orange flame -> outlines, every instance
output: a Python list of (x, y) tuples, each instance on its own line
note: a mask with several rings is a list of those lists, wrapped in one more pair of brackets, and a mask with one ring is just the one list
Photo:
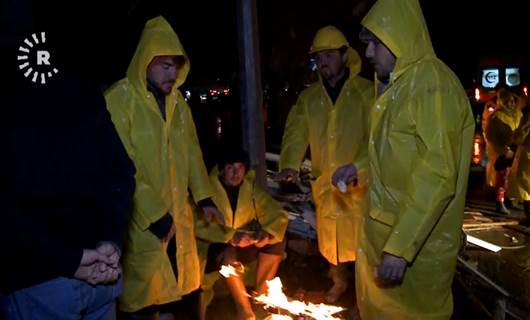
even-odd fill
[[(333, 315), (344, 310), (344, 308), (336, 306), (321, 304), (323, 303), (317, 305), (296, 300), (292, 301), (288, 300), (286, 295), (283, 293), (281, 280), (277, 277), (267, 282), (268, 288), (267, 294), (262, 295), (255, 297), (255, 300), (264, 304), (266, 308), (280, 308), (285, 310), (294, 315), (302, 315), (309, 316), (317, 320), (326, 320), (341, 319), (339, 318), (333, 317)], [(293, 318), (287, 316), (273, 315), (271, 319), (285, 320)]]
[(219, 271), (220, 274), (226, 278), (228, 278), (231, 276), (237, 277), (238, 275), (235, 268), (233, 266), (229, 265), (222, 265), (220, 270)]
[(282, 315), (272, 314), (270, 318), (272, 320), (292, 320), (292, 317), (286, 315)]

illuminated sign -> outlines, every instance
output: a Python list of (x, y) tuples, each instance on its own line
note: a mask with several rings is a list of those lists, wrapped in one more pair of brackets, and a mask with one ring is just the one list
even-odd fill
[(505, 80), (507, 85), (511, 87), (520, 85), (520, 79), (519, 68), (506, 68), (505, 72), (506, 78)]
[(485, 88), (495, 88), (498, 83), (499, 83), (499, 70), (497, 69), (484, 69), (482, 73), (482, 86)]

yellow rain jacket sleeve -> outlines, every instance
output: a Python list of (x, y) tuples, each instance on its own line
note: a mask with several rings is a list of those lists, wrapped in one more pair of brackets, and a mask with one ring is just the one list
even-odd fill
[[(132, 219), (129, 228), (123, 265), (124, 279), (124, 287), (123, 294), (120, 298), (120, 310), (127, 312), (133, 312), (148, 306), (162, 304), (178, 300), (184, 295), (198, 288), (200, 284), (199, 262), (195, 238), (193, 214), (188, 199), (188, 188), (192, 193), (196, 202), (212, 195), (206, 170), (204, 166), (190, 110), (178, 88), (184, 81), (189, 71), (189, 60), (176, 34), (168, 23), (161, 16), (147, 22), (136, 51), (127, 71), (127, 77), (114, 84), (105, 94), (108, 108), (121, 139), (136, 167), (136, 186)], [(162, 116), (155, 98), (147, 89), (146, 77), (148, 65), (154, 57), (162, 55), (179, 55), (185, 57), (185, 62), (179, 73), (178, 78), (172, 90), (166, 97), (166, 121)], [(178, 279), (175, 278), (166, 250), (166, 245), (147, 229), (152, 224), (167, 213), (171, 213), (176, 229), (176, 237), (177, 249), (175, 253), (177, 262)]]
[[(311, 153), (312, 173), (316, 180), (312, 185), (312, 192), (316, 207), (317, 233), (319, 249), (321, 253), (329, 262), (334, 264), (355, 260), (357, 247), (357, 231), (367, 207), (368, 173), (367, 149), (369, 120), (369, 110), (374, 100), (373, 83), (359, 76), (361, 61), (359, 56), (353, 49), (348, 48), (348, 65), (350, 73), (334, 105), (330, 98), (321, 79), (302, 92), (298, 100), (289, 113), (282, 141), (280, 160), (280, 169), (290, 168), (298, 170), (308, 146)], [(359, 171), (359, 184), (355, 187), (350, 186), (348, 193), (342, 193), (331, 184), (331, 177), (338, 168), (348, 164), (355, 164)], [(314, 48), (326, 49), (333, 43), (336, 49), (348, 44), (344, 38), (342, 43), (333, 40), (338, 31), (332, 27), (325, 27), (318, 32), (315, 41)]]
[(235, 215), (232, 210), (227, 194), (219, 179), (219, 172), (217, 166), (210, 172), (210, 181), (214, 191), (213, 201), (223, 214), (226, 225), (222, 226), (214, 223), (207, 223), (202, 219), (197, 219), (196, 226), (196, 233), (198, 238), (211, 242), (228, 242), (232, 237), (236, 230), (245, 228), (252, 220), (257, 220), (263, 229), (274, 237), (272, 243), (282, 242), (287, 228), (288, 218), (287, 214), (276, 201), (255, 183), (255, 173), (252, 169), (247, 173), (240, 188)]
[[(468, 99), (457, 77), (435, 55), (418, 0), (378, 0), (363, 20), (362, 25), (375, 34), (396, 56), (396, 65), (390, 76), (390, 82), (375, 102), (370, 119), (370, 140), (368, 149), (370, 165), (370, 210), (361, 230), (359, 254), (356, 267), (356, 285), (359, 309), (363, 319), (449, 319), (452, 313), (451, 285), (456, 265), (471, 156), (474, 127), (474, 122)], [(391, 288), (379, 287), (374, 272), (385, 252), (404, 258), (409, 262), (402, 284)]]

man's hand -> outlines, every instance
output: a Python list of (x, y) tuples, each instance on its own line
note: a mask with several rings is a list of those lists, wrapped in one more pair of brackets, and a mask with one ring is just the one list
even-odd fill
[(298, 171), (290, 168), (285, 168), (274, 177), (274, 181), (279, 182), (294, 182), (298, 177)]
[(353, 164), (349, 164), (341, 167), (337, 169), (334, 173), (332, 177), (332, 184), (341, 190), (341, 192), (346, 192), (346, 186), (351, 183), (356, 186), (357, 182), (357, 168)]
[(118, 268), (119, 266), (119, 261), (121, 257), (121, 253), (118, 247), (112, 243), (110, 242), (103, 242), (96, 248), (97, 252), (106, 256), (109, 258), (110, 262), (109, 266), (112, 268)]
[(219, 211), (217, 207), (213, 206), (206, 206), (201, 208), (203, 210), (203, 214), (206, 221), (210, 223), (212, 221), (224, 226), (225, 224), (224, 218), (223, 214)]
[(387, 253), (383, 253), (381, 263), (377, 269), (377, 277), (382, 283), (391, 285), (398, 284), (402, 282), (407, 265), (407, 261), (401, 257), (396, 256)]
[(267, 245), (268, 245), (271, 235), (267, 233), (267, 232), (263, 230), (259, 230), (256, 235), (255, 243), (254, 245), (259, 248), (261, 248)]
[(96, 250), (84, 249), (82, 258), (79, 266), (74, 275), (75, 278), (82, 280), (94, 285), (101, 283), (106, 283), (116, 281), (121, 273), (121, 269), (119, 268), (114, 269), (109, 267), (113, 262), (110, 258)]
[(232, 246), (235, 246), (243, 248), (256, 244), (256, 240), (248, 234), (244, 232), (237, 232), (236, 230), (236, 232), (232, 238), (229, 242)]

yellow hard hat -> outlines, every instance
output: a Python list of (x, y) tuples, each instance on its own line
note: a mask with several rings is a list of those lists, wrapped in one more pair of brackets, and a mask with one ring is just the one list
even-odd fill
[(344, 35), (340, 30), (333, 26), (326, 26), (317, 31), (312, 44), (309, 54), (312, 54), (322, 50), (339, 49), (345, 46), (349, 47), (349, 44)]

